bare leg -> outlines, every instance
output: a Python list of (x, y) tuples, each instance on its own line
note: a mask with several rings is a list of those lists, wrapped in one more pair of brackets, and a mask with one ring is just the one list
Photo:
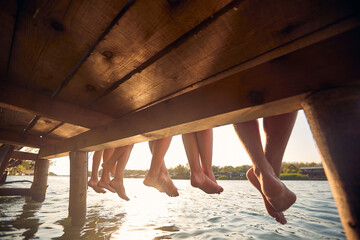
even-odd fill
[(265, 148), (265, 155), (268, 161), (272, 166), (277, 177), (280, 177), (282, 159), (289, 139), (294, 125), (297, 117), (297, 111), (289, 113), (265, 118), (263, 121), (264, 129), (267, 138)]
[[(109, 185), (110, 181), (110, 173), (114, 166), (120, 154), (120, 151), (116, 152), (117, 149), (106, 149), (104, 153), (104, 158), (102, 166), (103, 168), (102, 174), (99, 183), (98, 181), (98, 186), (104, 188), (105, 188), (111, 192), (115, 193), (116, 191)], [(105, 153), (106, 151), (106, 155)]]
[[(247, 173), (247, 177), (251, 184), (260, 192), (262, 196), (264, 201), (265, 207), (269, 215), (275, 218), (276, 221), (282, 224), (286, 224), (286, 220), (282, 212), (280, 211), (275, 210), (269, 202), (264, 194), (263, 194), (259, 180), (257, 178), (254, 173), (253, 168), (250, 168)], [(240, 134), (242, 133), (241, 129), (249, 126), (252, 132), (250, 136), (248, 137), (252, 139), (252, 141), (260, 141), (260, 147), (258, 144), (252, 147), (257, 147), (257, 151), (259, 151), (259, 147), (262, 149), (260, 136), (258, 128), (258, 122), (257, 121), (253, 121), (249, 122), (240, 124), (234, 124), (235, 130), (236, 130), (238, 134), (240, 139), (241, 139)], [(246, 135), (243, 135), (244, 139)]]
[(88, 182), (88, 186), (90, 186), (95, 192), (100, 193), (105, 193), (106, 191), (102, 188), (97, 186), (97, 185), (99, 181), (98, 176), (99, 178), (99, 169), (101, 158), (103, 151), (101, 150), (94, 152), (92, 166), (92, 172), (90, 180)]
[[(105, 164), (109, 161), (107, 160), (110, 160), (112, 155), (114, 151), (114, 148), (109, 148), (105, 150), (104, 149), (103, 158), (103, 164)], [(112, 167), (111, 172), (114, 176), (115, 174), (116, 166), (114, 162), (109, 164), (111, 165), (112, 163), (113, 167), (113, 169)]]
[(222, 190), (222, 188), (214, 182), (206, 175), (204, 173), (200, 164), (199, 154), (199, 150), (196, 135), (195, 133), (190, 133), (186, 134), (183, 134), (182, 137), (186, 153), (190, 167), (191, 175), (191, 185), (200, 189), (209, 194), (220, 193)]
[[(217, 182), (214, 174), (212, 168), (212, 163), (213, 143), (213, 129), (209, 129), (201, 131), (195, 133), (196, 138), (200, 156), (202, 170), (206, 176), (210, 178), (213, 182), (217, 184)], [(223, 192), (223, 187), (219, 186), (221, 188), (221, 192)]]
[[(273, 169), (275, 174), (278, 178), (280, 177), (281, 167), (282, 160), (288, 140), (291, 134), (293, 126), (295, 122), (297, 116), (297, 112), (294, 112), (286, 114), (264, 118), (264, 129), (267, 137), (265, 149), (265, 155)], [(247, 177), (252, 184), (257, 188), (263, 197), (266, 209), (270, 216), (274, 217), (279, 223), (283, 224), (287, 223), (284, 214), (281, 212), (277, 212), (270, 204), (261, 190), (261, 186), (259, 182), (254, 173), (253, 168), (251, 168), (247, 173)]]
[(213, 143), (213, 131), (212, 129), (209, 129), (201, 131), (195, 133), (196, 138), (200, 156), (202, 170), (205, 174), (207, 176), (214, 182), (217, 183), (214, 174), (212, 170), (212, 163)]
[[(260, 184), (261, 188), (261, 192), (272, 207), (278, 212), (284, 211), (290, 207), (296, 200), (296, 195), (287, 188), (280, 180), (276, 175), (272, 167), (266, 158), (262, 148), (259, 130), (258, 122), (256, 121), (250, 121), (248, 122), (235, 124), (235, 129), (239, 137), (243, 143), (249, 155), (253, 162), (253, 172)], [(282, 148), (281, 146), (278, 147)]]
[(127, 196), (125, 192), (124, 184), (123, 183), (124, 171), (130, 155), (131, 151), (133, 147), (133, 144), (130, 145), (122, 147), (119, 148), (119, 152), (121, 152), (121, 153), (118, 160), (117, 161), (116, 170), (114, 179), (110, 181), (109, 185), (114, 189), (115, 189), (119, 197), (127, 201), (130, 200)]
[(175, 197), (179, 195), (177, 189), (173, 183), (169, 175), (164, 162), (164, 157), (169, 147), (172, 137), (165, 138), (149, 142), (149, 146), (152, 153), (151, 165), (148, 173), (144, 180), (144, 184), (147, 186), (153, 187), (161, 192), (165, 192), (169, 196)]

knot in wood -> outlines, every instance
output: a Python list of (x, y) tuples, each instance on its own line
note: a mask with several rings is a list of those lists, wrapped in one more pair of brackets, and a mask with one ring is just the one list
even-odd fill
[(96, 90), (95, 86), (94, 86), (90, 84), (86, 84), (86, 90), (92, 92)]
[(113, 57), (113, 53), (110, 51), (104, 51), (103, 53), (102, 51), (102, 55), (109, 59)]
[(56, 20), (52, 20), (50, 23), (50, 26), (56, 31), (61, 32), (65, 32), (65, 26), (61, 23)]

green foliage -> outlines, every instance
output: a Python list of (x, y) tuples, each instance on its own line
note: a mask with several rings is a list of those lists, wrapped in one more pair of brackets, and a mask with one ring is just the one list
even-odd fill
[(147, 174), (148, 170), (125, 170), (124, 175), (124, 177), (131, 178), (141, 178), (145, 176)]
[(26, 170), (25, 166), (21, 165), (19, 165), (14, 167), (13, 167), (9, 169), (9, 175), (14, 175), (21, 174)]
[(226, 176), (219, 176), (218, 175), (217, 180), (228, 180), (228, 177)]
[(188, 167), (178, 164), (180, 165), (176, 166), (173, 170), (173, 173), (172, 178), (177, 179), (188, 179), (190, 176), (190, 171)]
[(295, 173), (282, 173), (284, 174), (280, 174), (280, 179), (283, 180), (308, 180), (308, 176), (306, 175)]

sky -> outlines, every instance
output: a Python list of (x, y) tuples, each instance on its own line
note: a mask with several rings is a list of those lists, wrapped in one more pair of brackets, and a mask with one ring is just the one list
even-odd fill
[[(213, 157), (213, 165), (220, 166), (232, 165), (231, 166), (251, 165), (251, 161), (238, 138), (231, 124), (219, 127), (214, 128)], [(286, 149), (283, 160), (285, 162), (321, 162), (321, 158), (311, 132), (303, 111), (299, 111), (299, 113), (294, 128)], [(128, 162), (126, 169), (135, 169), (144, 170), (150, 168), (151, 154), (147, 142), (135, 144)], [(182, 141), (181, 134), (173, 137), (172, 141), (165, 157), (165, 163), (168, 168), (175, 167), (180, 164), (184, 165), (188, 162), (186, 156)], [(50, 171), (60, 175), (69, 175), (69, 157), (63, 157), (52, 160), (56, 163), (50, 166)], [(93, 152), (90, 152), (88, 166), (89, 170), (91, 170)], [(262, 141), (264, 142), (265, 136), (262, 130), (262, 122), (260, 119), (260, 125)]]

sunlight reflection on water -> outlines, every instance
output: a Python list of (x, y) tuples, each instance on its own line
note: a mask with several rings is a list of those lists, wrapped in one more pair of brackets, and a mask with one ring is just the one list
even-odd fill
[[(191, 187), (188, 180), (179, 180), (173, 181), (179, 190), (180, 196), (175, 198), (171, 198), (151, 188), (144, 186), (141, 179), (124, 179), (127, 194), (131, 200), (127, 202), (120, 199), (117, 195), (112, 193), (96, 194), (92, 189), (88, 189), (87, 212), (87, 219), (84, 228), (75, 228), (70, 225), (70, 220), (67, 216), (69, 177), (50, 177), (48, 193), (45, 202), (41, 204), (33, 202), (27, 198), (17, 197), (0, 197), (0, 237), (6, 238), (75, 239), (345, 239), (336, 208), (327, 182), (297, 181), (286, 181), (286, 186), (295, 191), (298, 197), (295, 205), (285, 213), (289, 222), (284, 226), (277, 223), (266, 214), (261, 197), (247, 181), (218, 181), (226, 189), (221, 195), (207, 195), (199, 190)], [(11, 187), (27, 187), (23, 185), (11, 185)]]

